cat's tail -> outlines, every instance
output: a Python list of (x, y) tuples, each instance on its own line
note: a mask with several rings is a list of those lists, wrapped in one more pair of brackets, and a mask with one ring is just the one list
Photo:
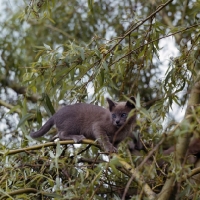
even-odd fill
[(30, 135), (32, 138), (35, 138), (43, 136), (46, 132), (47, 133), (54, 124), (54, 120), (52, 116), (39, 130), (35, 132), (31, 132)]

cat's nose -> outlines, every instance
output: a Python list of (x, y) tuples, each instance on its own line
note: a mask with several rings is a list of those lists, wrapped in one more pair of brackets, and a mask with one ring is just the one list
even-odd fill
[(120, 120), (117, 120), (116, 122), (117, 126), (120, 122)]

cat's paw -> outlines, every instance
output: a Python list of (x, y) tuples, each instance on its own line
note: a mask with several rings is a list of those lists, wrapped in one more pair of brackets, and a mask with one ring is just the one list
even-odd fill
[(75, 143), (79, 143), (84, 139), (86, 138), (82, 135), (77, 135), (72, 138), (73, 139)]
[(59, 136), (57, 133), (56, 135), (51, 138), (50, 141), (51, 142), (52, 142), (60, 137)]
[(108, 146), (104, 146), (105, 151), (108, 153), (117, 153), (118, 152), (117, 149), (118, 148), (116, 148), (112, 145), (106, 145)]

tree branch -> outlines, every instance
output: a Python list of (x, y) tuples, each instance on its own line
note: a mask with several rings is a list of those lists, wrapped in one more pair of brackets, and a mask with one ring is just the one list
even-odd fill
[(195, 175), (200, 174), (200, 167), (198, 167), (196, 168), (191, 170), (190, 173), (185, 176), (183, 176), (183, 180), (185, 180)]
[[(46, 143), (41, 144), (37, 145), (36, 145), (29, 147), (13, 150), (8, 150), (8, 149), (4, 151), (0, 151), (0, 155), (7, 156), (7, 155), (11, 155), (23, 152), (26, 152), (27, 151), (40, 149), (44, 147), (55, 146), (57, 145), (57, 142), (48, 142)], [(83, 144), (90, 144), (95, 146), (99, 148), (101, 147), (95, 142), (95, 141), (87, 139), (85, 139), (80, 143)], [(59, 145), (75, 144), (77, 144), (72, 140), (68, 140), (66, 141), (57, 141), (61, 144)]]
[(142, 187), (143, 190), (145, 194), (149, 200), (154, 200), (156, 198), (156, 194), (154, 193), (150, 187), (144, 180), (140, 172), (132, 166), (126, 162), (120, 157), (116, 154), (115, 153), (113, 154), (112, 155), (117, 158), (120, 164), (128, 171), (132, 174), (132, 179), (133, 179), (138, 183), (140, 187)]
[(172, 176), (171, 177), (167, 179), (161, 191), (158, 196), (158, 199), (156, 200), (169, 200), (170, 197), (173, 189), (174, 187), (175, 180), (175, 176), (174, 175)]
[[(185, 123), (190, 124), (193, 122), (194, 122), (192, 111), (192, 108), (199, 104), (200, 104), (200, 82), (199, 80), (200, 76), (198, 76), (192, 89), (189, 100), (188, 101), (187, 109), (186, 110), (184, 120), (180, 123), (184, 125)], [(189, 132), (178, 138), (178, 141), (176, 145), (176, 156), (179, 161), (181, 161), (183, 160), (189, 145), (190, 138), (192, 135), (193, 131), (191, 132)]]
[[(10, 104), (9, 104), (4, 101), (0, 99), (0, 106), (3, 106), (9, 109), (12, 109), (14, 106)], [(19, 114), (21, 114), (21, 111), (18, 109), (16, 109), (15, 112)]]

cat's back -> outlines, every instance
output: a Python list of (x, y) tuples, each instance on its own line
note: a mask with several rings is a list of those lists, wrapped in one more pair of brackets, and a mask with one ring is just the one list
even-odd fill
[(54, 118), (56, 118), (65, 119), (70, 117), (71, 118), (82, 119), (87, 118), (91, 120), (94, 119), (96, 119), (102, 116), (106, 117), (110, 117), (110, 112), (106, 109), (102, 107), (96, 105), (83, 103), (75, 103), (77, 104), (69, 105), (65, 106), (59, 110), (54, 114)]

